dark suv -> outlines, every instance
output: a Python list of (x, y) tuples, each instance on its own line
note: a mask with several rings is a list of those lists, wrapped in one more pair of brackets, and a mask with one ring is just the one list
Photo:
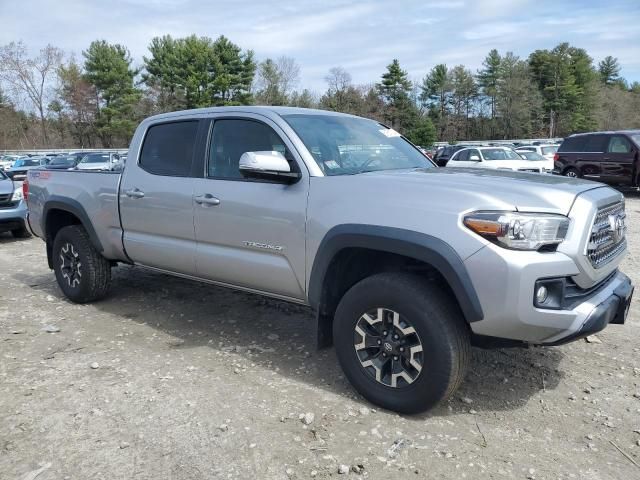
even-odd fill
[(554, 172), (566, 176), (597, 180), (605, 183), (637, 186), (639, 182), (639, 172), (638, 165), (640, 158), (640, 130), (631, 130), (627, 131), (601, 132), (578, 134), (567, 137), (559, 148), (554, 158)]

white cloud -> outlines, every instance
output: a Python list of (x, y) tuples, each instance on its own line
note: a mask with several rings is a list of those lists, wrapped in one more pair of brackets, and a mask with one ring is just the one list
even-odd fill
[(77, 55), (93, 40), (102, 38), (127, 45), (139, 66), (152, 37), (167, 34), (177, 37), (193, 34), (215, 38), (222, 34), (245, 49), (253, 49), (258, 59), (287, 55), (295, 57), (302, 69), (300, 86), (322, 91), (325, 87), (324, 77), (329, 68), (340, 65), (350, 71), (355, 83), (374, 83), (394, 57), (413, 78), (422, 78), (436, 63), (463, 64), (473, 70), (479, 68), (488, 51), (495, 47), (502, 53), (511, 51), (525, 59), (534, 49), (552, 48), (563, 40), (585, 49), (597, 61), (607, 55), (618, 57), (622, 67), (622, 74), (632, 80), (640, 80), (640, 5), (637, 0), (579, 0), (548, 1), (520, 0), (407, 0), (394, 4), (384, 0), (357, 2), (350, 0), (215, 0), (111, 0), (105, 1), (57, 0), (54, 9), (52, 0), (0, 0), (0, 45), (16, 40), (24, 40), (34, 52), (49, 42)]

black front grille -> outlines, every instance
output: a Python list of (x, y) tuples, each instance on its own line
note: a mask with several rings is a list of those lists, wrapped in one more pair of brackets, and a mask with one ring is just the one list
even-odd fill
[(540, 169), (534, 168), (521, 168), (517, 171), (523, 172), (527, 172), (540, 173)]

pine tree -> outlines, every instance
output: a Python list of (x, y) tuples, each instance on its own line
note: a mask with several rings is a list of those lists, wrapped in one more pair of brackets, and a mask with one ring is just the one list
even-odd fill
[(500, 75), (501, 57), (496, 49), (492, 49), (483, 62), (483, 69), (479, 70), (477, 74), (478, 83), (480, 86), (485, 97), (489, 98), (491, 124), (490, 126), (491, 130), (490, 135), (492, 139), (495, 134), (496, 102), (498, 83), (500, 79)]
[(601, 82), (607, 85), (612, 85), (618, 82), (620, 78), (619, 75), (620, 71), (620, 67), (617, 58), (610, 56), (606, 56), (598, 65), (598, 71), (600, 78)]
[(103, 40), (92, 42), (88, 49), (82, 53), (85, 58), (84, 68), (86, 81), (94, 87), (97, 101), (96, 124), (98, 134), (104, 146), (109, 147), (113, 146), (115, 142), (126, 145), (130, 139), (136, 125), (136, 119), (134, 115), (134, 108), (140, 97), (140, 91), (134, 87), (134, 81), (137, 71), (131, 68), (132, 59), (126, 47), (118, 44), (109, 44)]

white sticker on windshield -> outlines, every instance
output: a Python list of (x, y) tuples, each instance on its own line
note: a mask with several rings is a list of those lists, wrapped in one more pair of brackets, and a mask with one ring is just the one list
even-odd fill
[(393, 129), (389, 128), (390, 129), (383, 129), (379, 130), (382, 134), (389, 138), (398, 137), (402, 136), (401, 135), (401, 134)]
[(324, 161), (325, 166), (331, 169), (339, 168), (339, 166), (337, 162), (333, 160), (329, 160), (325, 162)]

